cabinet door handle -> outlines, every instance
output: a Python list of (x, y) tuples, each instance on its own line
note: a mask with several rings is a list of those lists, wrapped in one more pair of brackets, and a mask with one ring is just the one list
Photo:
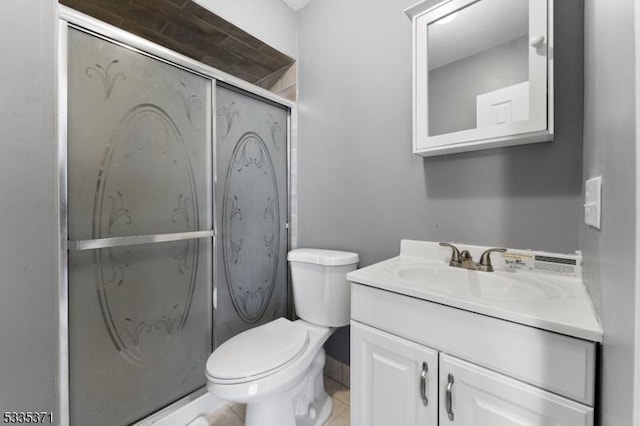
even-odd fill
[(454, 383), (454, 377), (453, 375), (449, 373), (448, 376), (448, 382), (446, 392), (446, 410), (448, 415), (448, 419), (451, 421), (455, 420), (454, 419), (454, 415), (452, 405), (452, 387)]
[(428, 370), (428, 366), (427, 362), (423, 362), (422, 365), (422, 369), (420, 381), (420, 393), (422, 401), (422, 402), (425, 407), (428, 406), (428, 399), (426, 395), (426, 383)]

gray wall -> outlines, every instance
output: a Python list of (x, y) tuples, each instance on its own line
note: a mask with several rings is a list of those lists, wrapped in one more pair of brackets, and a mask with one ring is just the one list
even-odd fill
[(635, 161), (636, 138), (635, 109), (635, 86), (638, 82), (635, 61), (638, 46), (634, 46), (634, 0), (607, 2), (587, 0), (585, 4), (585, 105), (584, 128), (584, 179), (603, 175), (603, 206), (601, 231), (581, 225), (581, 244), (584, 254), (584, 279), (593, 298), (604, 328), (604, 341), (601, 359), (602, 368), (600, 421), (602, 425), (631, 425), (633, 409), (633, 378), (634, 322), (636, 281), (634, 260), (638, 255), (635, 246), (635, 229), (637, 222), (635, 195), (636, 166)]
[(452, 62), (429, 72), (429, 135), (436, 135), (469, 129), (477, 128), (477, 96), (489, 92), (529, 80), (529, 64), (528, 55), (530, 47), (527, 35), (523, 36), (475, 55)]
[(37, 0), (5, 0), (0, 3), (0, 14), (3, 18), (0, 28), (2, 65), (0, 69), (2, 92), (0, 99), (0, 141), (2, 148), (0, 163), (0, 270), (2, 275), (0, 286), (0, 412), (25, 410), (38, 411), (56, 411), (57, 321), (56, 314), (58, 237), (56, 211), (56, 148), (55, 125), (56, 44), (56, 2)]
[[(364, 266), (398, 255), (400, 238), (443, 241), (568, 252), (578, 249), (579, 224), (581, 216), (582, 166), (582, 1), (556, 1), (557, 24), (556, 29), (556, 134), (554, 142), (482, 151), (423, 159), (411, 153), (411, 24), (402, 11), (415, 0), (377, 0), (374, 8), (368, 0), (324, 0), (311, 2), (299, 12), (299, 110), (298, 183), (299, 245), (357, 251)], [(342, 330), (327, 343), (327, 353), (343, 361), (349, 361), (348, 332)]]

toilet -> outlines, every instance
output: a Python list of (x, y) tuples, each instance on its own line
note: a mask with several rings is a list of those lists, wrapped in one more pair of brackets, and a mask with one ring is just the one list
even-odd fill
[(223, 400), (247, 404), (245, 426), (320, 426), (329, 418), (332, 410), (331, 399), (324, 390), (323, 375), (325, 356), (323, 345), (336, 328), (348, 325), (350, 317), (350, 286), (346, 278), (347, 273), (356, 269), (359, 258), (356, 253), (319, 249), (295, 249), (288, 253), (296, 312), (300, 319), (293, 321), (283, 318), (279, 318), (235, 336), (218, 347), (209, 357), (206, 364), (207, 387), (210, 393)]

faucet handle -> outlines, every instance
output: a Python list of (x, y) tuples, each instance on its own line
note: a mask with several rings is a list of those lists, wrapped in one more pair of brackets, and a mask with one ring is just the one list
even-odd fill
[(448, 247), (452, 249), (452, 253), (449, 265), (453, 267), (459, 267), (461, 266), (460, 253), (457, 247), (456, 248), (453, 244), (442, 242), (440, 242), (439, 245), (444, 247)]
[(500, 252), (505, 253), (507, 250), (503, 248), (490, 248), (482, 253), (481, 257), (477, 265), (478, 270), (486, 272), (493, 272), (493, 267), (491, 261), (490, 254), (493, 252)]

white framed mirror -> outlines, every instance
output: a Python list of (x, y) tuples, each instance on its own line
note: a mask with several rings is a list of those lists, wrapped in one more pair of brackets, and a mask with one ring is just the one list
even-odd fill
[(414, 138), (413, 147), (414, 153), (426, 156), (553, 140), (553, 120), (552, 7), (551, 0), (450, 0), (442, 1), (426, 0), (405, 11), (413, 19), (414, 34)]

